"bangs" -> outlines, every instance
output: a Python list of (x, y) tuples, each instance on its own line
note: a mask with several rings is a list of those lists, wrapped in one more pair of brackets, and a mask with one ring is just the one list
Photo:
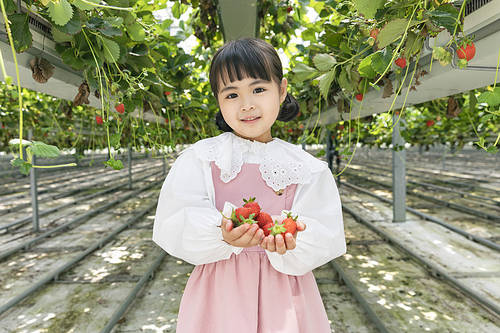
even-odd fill
[[(241, 41), (238, 43), (231, 43), (217, 52), (211, 65), (210, 72), (210, 82), (213, 93), (217, 97), (220, 87), (234, 81), (242, 80), (246, 78), (262, 79), (268, 81), (272, 81), (271, 73), (282, 72), (280, 61), (279, 66), (275, 64), (275, 69), (268, 59), (269, 55), (265, 54), (266, 50), (254, 44), (250, 39), (245, 42)], [(278, 77), (276, 81), (279, 82), (282, 78)]]

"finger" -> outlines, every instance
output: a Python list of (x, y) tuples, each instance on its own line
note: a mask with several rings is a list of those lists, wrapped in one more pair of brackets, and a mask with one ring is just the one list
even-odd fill
[(285, 242), (281, 234), (279, 234), (275, 236), (276, 250), (279, 254), (283, 254), (287, 251), (286, 250)]
[(289, 250), (291, 250), (295, 248), (296, 246), (295, 237), (290, 233), (286, 233), (285, 238), (286, 249)]
[(275, 252), (276, 250), (275, 244), (275, 240), (274, 236), (270, 235), (269, 235), (267, 240), (268, 250), (271, 252)]
[(264, 234), (262, 229), (258, 228), (254, 235), (253, 240), (252, 238), (252, 243), (253, 245), (257, 245), (260, 244), (263, 239), (264, 235)]
[(297, 224), (297, 230), (302, 231), (304, 231), (306, 229), (306, 225), (302, 222), (298, 221)]
[(255, 234), (259, 228), (257, 224), (251, 224), (245, 223), (247, 226), (247, 231), (237, 240), (246, 244), (251, 244), (252, 240), (253, 239)]
[[(243, 224), (233, 229), (229, 232), (228, 238), (229, 238), (233, 241), (234, 241), (241, 238), (247, 231), (250, 226), (246, 223)], [(232, 225), (232, 221), (228, 223), (231, 223)]]
[(229, 232), (233, 229), (233, 226), (232, 221), (228, 220), (226, 220), (224, 224), (225, 228), (226, 231)]

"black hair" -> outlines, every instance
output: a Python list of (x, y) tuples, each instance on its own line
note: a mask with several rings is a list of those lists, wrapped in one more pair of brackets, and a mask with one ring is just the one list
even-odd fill
[[(268, 43), (258, 38), (243, 38), (236, 40), (230, 41), (223, 45), (214, 55), (210, 68), (209, 78), (212, 91), (218, 103), (218, 95), (221, 79), (225, 85), (225, 80), (227, 76), (230, 81), (242, 80), (246, 77), (251, 77), (255, 79), (262, 79), (268, 81), (274, 81), (279, 85), (283, 78), (282, 63), (274, 47)], [(299, 105), (293, 96), (287, 93), (286, 97), (281, 106), (277, 119), (286, 122), (290, 121), (296, 117), (300, 110)], [(216, 115), (216, 123), (219, 129), (225, 132), (230, 132), (234, 130), (225, 122), (220, 109)]]

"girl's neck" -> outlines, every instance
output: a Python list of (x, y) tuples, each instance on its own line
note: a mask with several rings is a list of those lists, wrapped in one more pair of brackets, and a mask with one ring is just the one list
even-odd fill
[(267, 133), (265, 133), (260, 136), (252, 138), (241, 135), (233, 131), (233, 134), (244, 139), (266, 143), (273, 141), (270, 131)]

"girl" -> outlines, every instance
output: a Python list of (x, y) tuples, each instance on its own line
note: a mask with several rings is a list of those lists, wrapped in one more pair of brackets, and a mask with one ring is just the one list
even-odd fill
[[(271, 136), (271, 128), (276, 120), (289, 121), (297, 115), (299, 108), (294, 98), (286, 92), (287, 80), (283, 77), (281, 60), (274, 48), (260, 39), (246, 38), (227, 43), (218, 50), (212, 60), (209, 76), (211, 87), (220, 109), (215, 121), (223, 133), (215, 137), (200, 140), (182, 152), (172, 166), (161, 190), (153, 230), (153, 240), (168, 253), (196, 266), (189, 278), (182, 297), (178, 316), (177, 333), (330, 333), (330, 328), (326, 312), (312, 270), (345, 253), (346, 249), (340, 198), (333, 176), (326, 163), (317, 159), (297, 146)], [(246, 224), (233, 228), (231, 221), (223, 218), (221, 212), (226, 202), (239, 207), (244, 204), (242, 198), (256, 197), (262, 210), (272, 215), (282, 215), (289, 211), (299, 216), (298, 231), (293, 235), (265, 237), (257, 225)]]

